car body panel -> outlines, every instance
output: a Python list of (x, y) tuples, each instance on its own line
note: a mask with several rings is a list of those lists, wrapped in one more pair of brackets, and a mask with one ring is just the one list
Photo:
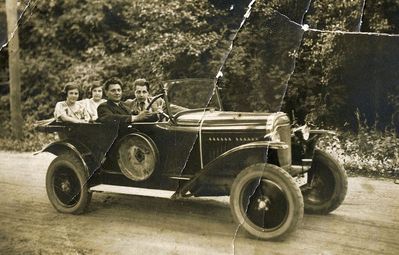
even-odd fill
[[(180, 190), (184, 187), (191, 187), (203, 175), (217, 175), (232, 178), (238, 173), (238, 168), (228, 174), (228, 168), (220, 167), (221, 171), (216, 169), (219, 165), (227, 166), (236, 159), (244, 163), (236, 163), (237, 166), (246, 166), (251, 162), (271, 162), (288, 170), (291, 159), (290, 143), (291, 143), (289, 118), (283, 113), (252, 113), (219, 111), (209, 108), (182, 111), (176, 114), (173, 121), (157, 122), (117, 123), (108, 124), (98, 123), (75, 124), (71, 123), (54, 123), (38, 129), (45, 132), (58, 132), (60, 139), (56, 146), (63, 144), (67, 147), (76, 147), (75, 153), (87, 164), (90, 173), (96, 173), (93, 178), (98, 178), (94, 183), (99, 183), (159, 189)], [(159, 152), (159, 162), (155, 171), (148, 179), (141, 181), (132, 181), (122, 174), (118, 164), (118, 147), (125, 137), (134, 133), (143, 134), (154, 142)], [(271, 141), (267, 134), (278, 131), (281, 141)], [(45, 149), (56, 154), (57, 150)]]

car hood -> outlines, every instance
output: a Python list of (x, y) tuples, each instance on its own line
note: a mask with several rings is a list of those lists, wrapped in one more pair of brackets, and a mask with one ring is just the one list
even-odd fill
[(281, 112), (273, 113), (263, 113), (241, 112), (211, 111), (213, 110), (200, 110), (194, 111), (184, 112), (178, 115), (176, 119), (178, 125), (202, 126), (204, 128), (214, 128), (237, 129), (265, 129), (267, 125), (271, 127), (278, 124), (288, 124), (289, 120), (286, 114)]

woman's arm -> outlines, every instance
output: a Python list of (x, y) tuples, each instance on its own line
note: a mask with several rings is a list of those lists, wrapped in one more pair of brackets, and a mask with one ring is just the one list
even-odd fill
[(82, 123), (87, 121), (84, 120), (79, 120), (79, 119), (68, 116), (66, 111), (69, 110), (68, 108), (64, 107), (65, 102), (58, 102), (56, 105), (54, 113), (56, 120), (59, 120), (67, 122), (78, 123)]

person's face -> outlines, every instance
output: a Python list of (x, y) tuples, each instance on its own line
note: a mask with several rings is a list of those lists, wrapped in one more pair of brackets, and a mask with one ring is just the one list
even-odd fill
[(92, 97), (94, 101), (99, 101), (102, 97), (103, 92), (101, 87), (95, 87), (97, 88), (93, 88), (92, 91)]
[(68, 103), (74, 103), (78, 100), (79, 94), (79, 93), (78, 89), (72, 89), (67, 91), (67, 97), (66, 99)]
[(135, 93), (134, 91), (135, 95), (135, 96), (139, 102), (143, 102), (148, 98), (149, 94), (146, 86), (138, 86), (140, 85), (136, 86)]
[(106, 93), (108, 100), (112, 101), (117, 103), (120, 102), (120, 101), (122, 97), (122, 89), (120, 85), (118, 84), (110, 84)]

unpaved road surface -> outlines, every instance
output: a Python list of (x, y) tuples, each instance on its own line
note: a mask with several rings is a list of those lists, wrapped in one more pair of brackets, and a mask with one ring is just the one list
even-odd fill
[(166, 198), (137, 196), (108, 193), (94, 193), (88, 213), (78, 216), (57, 213), (48, 201), (45, 189), (45, 172), (53, 157), (49, 154), (34, 156), (32, 154), (0, 152), (0, 254), (207, 254), (352, 254), (399, 254), (399, 185), (394, 184), (392, 180), (376, 180), (358, 177), (349, 179), (349, 189), (347, 197), (342, 206), (328, 216), (305, 215), (302, 225), (283, 242), (269, 242), (256, 240), (239, 231), (235, 239), (236, 227), (231, 216), (227, 198), (217, 199), (190, 199), (175, 201)]

